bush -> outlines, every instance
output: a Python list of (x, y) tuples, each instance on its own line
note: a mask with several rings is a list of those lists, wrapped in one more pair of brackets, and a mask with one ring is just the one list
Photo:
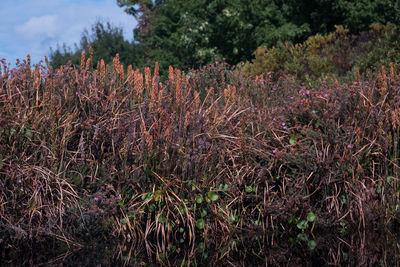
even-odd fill
[(348, 30), (340, 26), (336, 26), (336, 31), (326, 35), (317, 34), (308, 38), (305, 42), (300, 44), (282, 43), (270, 49), (259, 47), (255, 53), (255, 59), (251, 62), (247, 62), (243, 70), (249, 75), (258, 75), (269, 72), (290, 74), (295, 76), (302, 81), (309, 79), (314, 79), (328, 75), (334, 75), (338, 77), (343, 77), (354, 74), (356, 67), (362, 73), (373, 67), (387, 66), (391, 62), (400, 62), (400, 44), (398, 40), (400, 36), (395, 25), (389, 23), (385, 25), (379, 24), (371, 24), (369, 32), (362, 32), (357, 35), (349, 35)]

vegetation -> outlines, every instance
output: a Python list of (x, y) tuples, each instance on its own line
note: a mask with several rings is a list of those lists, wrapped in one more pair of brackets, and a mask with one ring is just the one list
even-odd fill
[[(395, 23), (399, 18), (395, 4), (388, 1), (254, 1), (245, 5), (249, 1), (147, 1), (119, 0), (118, 4), (139, 21), (133, 44), (124, 40), (121, 29), (99, 23), (83, 35), (80, 47), (75, 51), (57, 49), (46, 62), (32, 66), (29, 57), (11, 69), (3, 59), (0, 78), (0, 248), (12, 243), (16, 248), (30, 242), (54, 241), (72, 247), (103, 242), (112, 238), (122, 244), (150, 242), (164, 256), (183, 247), (197, 248), (205, 261), (205, 246), (213, 241), (216, 246), (226, 249), (220, 259), (246, 246), (238, 236), (245, 235), (262, 251), (272, 234), (283, 236), (291, 242), (290, 248), (299, 245), (306, 251), (325, 251), (331, 243), (318, 238), (316, 233), (329, 228), (346, 235), (355, 230), (378, 230), (398, 227), (400, 220), (400, 100), (400, 60), (399, 33)], [(248, 63), (238, 62), (249, 60), (256, 48), (255, 58)], [(331, 32), (337, 21), (345, 23)], [(318, 7), (324, 7), (321, 13), (314, 13)], [(263, 260), (267, 256), (254, 253)], [(279, 257), (274, 263), (284, 262)], [(294, 258), (300, 263), (301, 255)]]
[[(298, 85), (291, 76), (282, 76), (277, 79), (262, 75), (246, 79), (239, 70), (233, 70), (223, 63), (216, 63), (187, 74), (170, 66), (167, 82), (160, 83), (157, 62), (153, 75), (147, 67), (143, 74), (129, 66), (126, 75), (118, 57), (114, 58), (112, 67), (100, 61), (96, 70), (90, 67), (91, 60), (82, 53), (80, 69), (64, 66), (56, 70), (39, 65), (31, 68), (29, 58), (14, 69), (8, 69), (4, 61), (0, 84), (1, 126), (0, 161), (1, 234), (7, 240), (35, 240), (48, 236), (55, 237), (69, 244), (75, 244), (112, 235), (127, 241), (152, 238), (164, 245), (167, 239), (190, 244), (201, 238), (205, 239), (245, 231), (260, 231), (264, 233), (290, 229), (302, 233), (313, 232), (314, 228), (333, 227), (345, 230), (352, 225), (367, 228), (389, 226), (398, 221), (399, 185), (398, 179), (399, 167), (398, 123), (399, 67), (395, 64), (359, 78), (349, 84), (320, 80), (310, 87)], [(306, 240), (312, 248), (314, 240)]]
[(385, 25), (375, 23), (370, 26), (370, 30), (356, 35), (350, 35), (348, 30), (340, 26), (336, 26), (336, 31), (325, 35), (318, 34), (310, 37), (303, 43), (299, 44), (293, 44), (289, 42), (281, 43), (270, 49), (259, 47), (255, 54), (255, 58), (251, 63), (247, 62), (244, 68), (246, 73), (253, 76), (262, 74), (266, 72), (283, 73), (294, 75), (300, 81), (307, 81), (322, 77), (330, 76), (341, 78), (348, 79), (357, 72), (364, 73), (368, 71), (371, 67), (379, 68), (383, 65), (388, 67), (390, 62), (400, 62), (400, 35), (395, 25), (389, 23)]
[(399, 24), (398, 3), (385, 0), (339, 1), (316, 0), (310, 1), (278, 1), (262, 0), (258, 1), (236, 0), (206, 0), (198, 1), (176, 0), (158, 1), (136, 0), (117, 0), (119, 5), (126, 8), (125, 11), (137, 18), (139, 25), (135, 32), (135, 38), (148, 61), (147, 66), (156, 61), (160, 62), (161, 69), (173, 65), (179, 68), (199, 67), (202, 63), (207, 64), (212, 63), (215, 56), (226, 59), (229, 64), (234, 64), (252, 59), (252, 53), (260, 46), (269, 48), (281, 41), (303, 42), (308, 37), (317, 33), (324, 34), (334, 31), (334, 25), (345, 25), (353, 34), (367, 30), (370, 24), (375, 22), (382, 23), (391, 22)]
[[(82, 52), (83, 51), (87, 54), (91, 53), (92, 55), (93, 63), (99, 62), (103, 59), (106, 63), (111, 64), (113, 59), (117, 53), (119, 53), (120, 61), (126, 64), (134, 64), (138, 61), (135, 46), (128, 41), (124, 39), (122, 29), (111, 25), (110, 23), (103, 23), (99, 21), (92, 26), (91, 31), (85, 30), (80, 41), (80, 45), (75, 47), (75, 51), (73, 51), (64, 44), (62, 48), (58, 47), (53, 51), (52, 49), (50, 56), (50, 60), (52, 68), (57, 68), (68, 63), (70, 61), (75, 66), (79, 66)], [(89, 52), (89, 46), (91, 47)]]
[(88, 43), (92, 44), (95, 52), (94, 61), (104, 59), (106, 63), (110, 63), (115, 54), (119, 53), (121, 61), (126, 65), (132, 64), (136, 68), (142, 68), (153, 65), (155, 61), (159, 62), (161, 78), (166, 80), (169, 66), (182, 69), (196, 68), (213, 63), (216, 57), (223, 59), (228, 63), (233, 65), (252, 60), (255, 52), (260, 46), (268, 49), (282, 42), (302, 43), (309, 37), (318, 34), (329, 34), (335, 30), (335, 25), (343, 25), (352, 35), (368, 30), (369, 25), (373, 23), (385, 24), (389, 21), (395, 25), (400, 25), (399, 1), (384, 0), (340, 1), (315, 0), (311, 1), (280, 1), (261, 0), (257, 1), (237, 0), (203, 0), (199, 1), (177, 0), (117, 0), (118, 5), (122, 7), (138, 21), (138, 25), (134, 32), (134, 41), (130, 43), (123, 39), (119, 29), (97, 23), (92, 29), (91, 38), (89, 33), (85, 31), (80, 44), (74, 52), (67, 49), (57, 48), (50, 57), (53, 67), (57, 67), (71, 60), (79, 66), (79, 56), (83, 50), (88, 54), (87, 47)]

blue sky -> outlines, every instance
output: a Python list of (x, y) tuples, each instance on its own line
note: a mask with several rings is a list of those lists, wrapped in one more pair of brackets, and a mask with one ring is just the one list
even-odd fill
[(59, 45), (65, 43), (73, 49), (75, 43), (79, 44), (82, 33), (86, 28), (90, 31), (92, 25), (97, 21), (110, 22), (115, 26), (123, 28), (125, 38), (129, 40), (133, 39), (133, 30), (136, 24), (135, 20), (124, 12), (122, 8), (118, 7), (116, 0), (0, 0), (0, 59), (4, 58), (14, 66), (16, 58), (25, 59), (27, 54), (31, 54), (32, 62), (36, 63), (43, 59), (45, 55), (49, 56), (51, 46), (54, 50)]

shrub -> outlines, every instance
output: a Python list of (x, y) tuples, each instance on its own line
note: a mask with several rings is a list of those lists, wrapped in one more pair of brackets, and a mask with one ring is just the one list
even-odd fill
[(399, 34), (395, 25), (389, 23), (385, 25), (379, 24), (372, 24), (369, 31), (360, 33), (357, 35), (349, 35), (348, 30), (340, 26), (336, 26), (336, 31), (326, 35), (322, 35), (318, 34), (310, 37), (303, 43), (299, 44), (293, 44), (289, 42), (281, 43), (275, 47), (268, 49), (259, 47), (255, 53), (255, 58), (251, 63), (247, 62), (243, 70), (249, 75), (259, 75), (266, 72), (283, 73), (294, 75), (301, 80), (313, 79), (329, 75), (334, 75), (338, 77), (342, 77), (354, 74), (356, 66), (359, 71), (363, 73), (372, 67), (388, 66), (390, 62), (400, 62), (399, 45)]

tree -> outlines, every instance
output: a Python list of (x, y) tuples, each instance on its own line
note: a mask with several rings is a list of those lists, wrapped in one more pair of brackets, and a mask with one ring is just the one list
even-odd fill
[(294, 39), (303, 33), (303, 26), (297, 26), (286, 19), (287, 15), (285, 10), (281, 10), (274, 2), (267, 0), (252, 1), (238, 0), (201, 0), (197, 1), (179, 0), (151, 1), (125, 0), (118, 0), (119, 6), (124, 7), (126, 12), (136, 17), (139, 25), (135, 31), (135, 39), (138, 43), (144, 56), (144, 62), (149, 63), (156, 60), (160, 62), (160, 69), (165, 65), (174, 64), (178, 67), (184, 68), (197, 67), (201, 64), (210, 62), (217, 56), (224, 58), (232, 64), (249, 59), (257, 46), (264, 43), (271, 45), (280, 40)]
[(138, 21), (138, 27), (135, 32), (135, 39), (138, 43), (143, 57), (143, 63), (151, 64), (156, 60), (160, 62), (160, 66), (172, 64), (182, 68), (196, 67), (203, 63), (209, 63), (217, 56), (225, 58), (227, 62), (232, 64), (251, 59), (256, 48), (260, 46), (271, 47), (282, 41), (304, 42), (309, 36), (319, 33), (326, 33), (334, 31), (334, 25), (343, 25), (349, 29), (352, 34), (368, 29), (369, 24), (376, 22), (385, 23), (389, 21), (399, 24), (399, 14), (391, 0), (362, 0), (358, 1), (336, 0), (306, 0), (302, 1), (290, 0), (162, 0), (155, 1), (149, 0), (117, 0), (119, 6), (124, 7), (126, 12), (136, 17)]
[(81, 53), (83, 50), (87, 55), (89, 54), (88, 47), (89, 43), (93, 49), (93, 61), (94, 63), (102, 59), (107, 63), (111, 63), (116, 54), (119, 53), (121, 63), (127, 64), (135, 64), (137, 61), (135, 50), (135, 45), (124, 39), (122, 29), (117, 27), (113, 27), (108, 21), (105, 25), (99, 21), (92, 26), (91, 31), (85, 30), (82, 35), (79, 46), (75, 45), (75, 50), (74, 52), (64, 44), (62, 50), (59, 46), (55, 51), (51, 51), (50, 58), (52, 65), (55, 69), (71, 60), (73, 65), (80, 65)]

